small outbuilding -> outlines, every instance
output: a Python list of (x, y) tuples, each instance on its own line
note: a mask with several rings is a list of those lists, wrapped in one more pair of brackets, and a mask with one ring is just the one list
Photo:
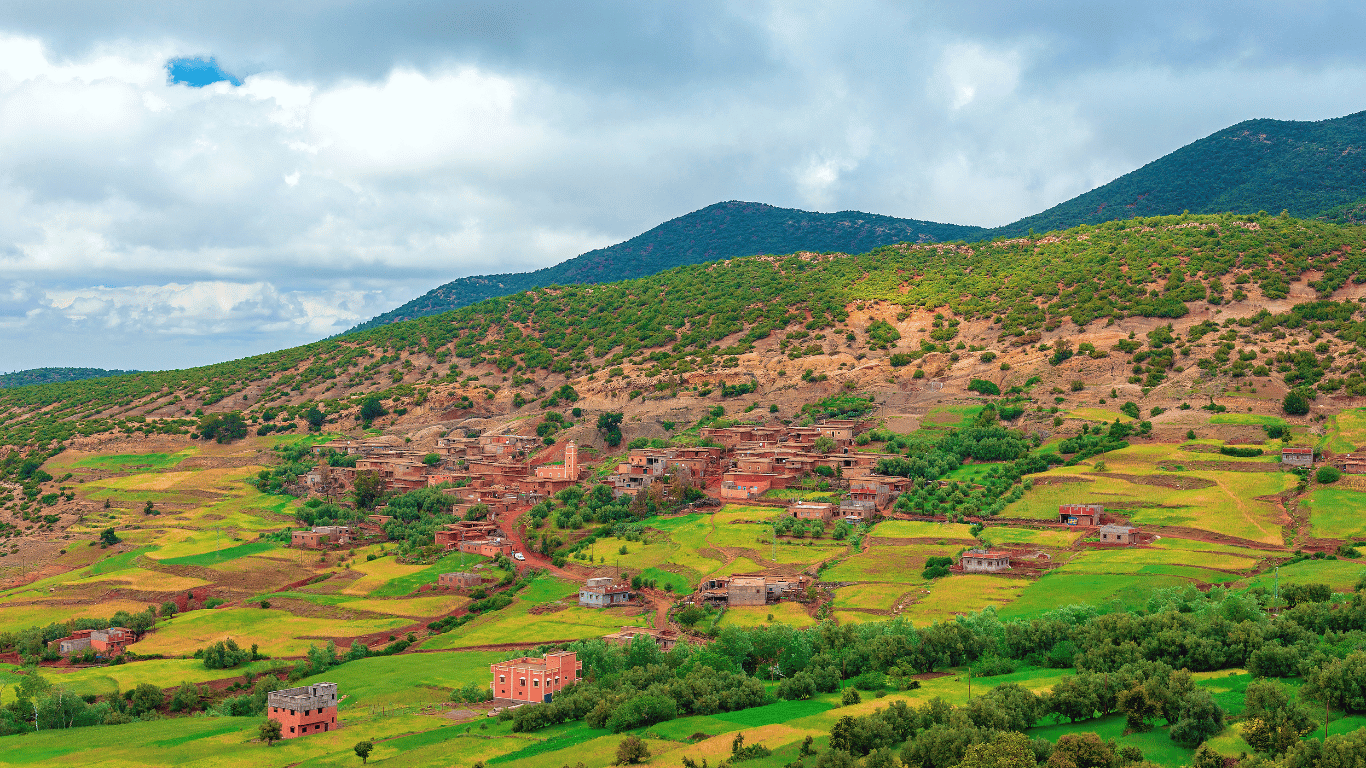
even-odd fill
[(1007, 553), (982, 549), (971, 549), (964, 553), (960, 560), (961, 567), (964, 573), (995, 573), (1010, 570), (1010, 558)]
[(1096, 503), (1089, 504), (1065, 504), (1059, 506), (1059, 522), (1068, 525), (1089, 527), (1099, 524), (1104, 510), (1104, 505)]
[(1139, 530), (1135, 527), (1124, 525), (1105, 525), (1100, 528), (1099, 533), (1101, 543), (1112, 544), (1132, 545), (1138, 543)]

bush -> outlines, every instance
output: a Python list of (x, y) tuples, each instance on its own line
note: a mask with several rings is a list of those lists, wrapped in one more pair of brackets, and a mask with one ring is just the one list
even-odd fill
[(1220, 454), (1235, 457), (1240, 457), (1249, 458), (1263, 455), (1264, 451), (1260, 448), (1244, 448), (1229, 446), (1221, 446), (1219, 450)]
[(988, 380), (976, 379), (972, 379), (967, 388), (970, 391), (977, 392), (983, 395), (996, 396), (1000, 396), (1000, 389), (996, 384)]
[(1318, 469), (1315, 474), (1315, 481), (1321, 484), (1329, 484), (1334, 483), (1340, 480), (1342, 476), (1342, 472), (1335, 467), (1329, 466), (1325, 466)]
[(623, 739), (617, 747), (614, 765), (633, 765), (648, 760), (651, 756), (648, 746), (639, 736), (631, 735)]
[(908, 353), (896, 353), (890, 356), (889, 361), (892, 367), (904, 367), (914, 361), (914, 356)]
[(861, 703), (862, 698), (856, 688), (851, 687), (845, 689), (841, 697), (841, 705), (846, 706), (855, 705)]
[(1120, 409), (1122, 413), (1135, 419), (1140, 418), (1141, 414), (1140, 410), (1137, 404), (1131, 401), (1127, 401), (1122, 405)]

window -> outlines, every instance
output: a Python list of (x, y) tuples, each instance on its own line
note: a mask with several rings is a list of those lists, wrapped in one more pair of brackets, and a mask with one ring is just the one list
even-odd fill
[(290, 727), (290, 732), (293, 733), (297, 732), (296, 731), (296, 728), (293, 726)]
[(541, 682), (537, 679), (533, 679), (533, 687), (539, 687), (539, 682)]

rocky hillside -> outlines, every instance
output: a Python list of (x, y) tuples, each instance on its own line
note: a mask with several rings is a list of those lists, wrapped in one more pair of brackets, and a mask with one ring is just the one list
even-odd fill
[[(673, 269), (657, 276), (603, 285), (540, 289), (329, 341), (202, 368), (20, 388), (0, 392), (0, 440), (19, 449), (45, 451), (81, 435), (190, 433), (201, 413), (241, 412), (253, 430), (356, 429), (367, 397), (382, 407), (373, 424), (403, 434), (432, 425), (447, 429), (469, 418), (516, 417), (565, 403), (553, 394), (568, 383), (588, 411), (625, 411), (627, 436), (656, 424), (694, 420), (719, 405), (776, 404), (783, 418), (802, 418), (799, 405), (850, 389), (873, 394), (888, 410), (913, 416), (920, 399), (1001, 397), (1024, 410), (1018, 425), (1046, 431), (1065, 428), (1061, 415), (1080, 398), (1133, 400), (1144, 411), (1203, 406), (1276, 411), (1290, 389), (1306, 394), (1313, 418), (1366, 393), (1359, 348), (1366, 325), (1358, 300), (1366, 280), (1366, 230), (1280, 216), (1186, 216), (1104, 223), (1047, 235), (971, 245), (895, 245), (860, 255), (816, 254), (747, 258)], [(11, 472), (23, 458), (15, 451), (4, 465)]]

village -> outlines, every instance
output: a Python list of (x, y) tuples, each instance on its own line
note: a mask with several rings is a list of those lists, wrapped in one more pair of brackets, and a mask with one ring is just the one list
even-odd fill
[[(427, 453), (406, 449), (391, 439), (337, 440), (312, 447), (317, 457), (354, 456), (354, 467), (319, 464), (301, 480), (308, 495), (329, 499), (344, 497), (363, 473), (370, 473), (386, 493), (435, 488), (455, 498), (453, 512), (459, 520), (435, 531), (435, 546), (444, 552), (505, 559), (517, 570), (546, 566), (543, 556), (519, 550), (518, 519), (534, 505), (597, 476), (619, 500), (649, 494), (657, 483), (700, 490), (691, 508), (737, 504), (771, 509), (773, 519), (788, 517), (808, 524), (861, 526), (885, 520), (933, 520), (895, 509), (896, 499), (913, 485), (909, 478), (877, 474), (874, 467), (888, 454), (858, 450), (857, 435), (875, 425), (847, 420), (832, 420), (805, 427), (743, 425), (701, 429), (701, 447), (630, 448), (607, 472), (582, 461), (573, 441), (541, 454), (556, 461), (536, 460), (542, 439), (518, 434), (465, 432), (436, 439), (437, 462)], [(752, 608), (792, 600), (807, 602), (821, 583), (818, 571), (785, 569), (706, 577), (690, 593), (671, 595), (675, 609), (690, 605), (706, 609)], [(491, 665), (490, 698), (498, 709), (551, 701), (555, 693), (582, 676), (582, 663), (567, 651), (522, 658)], [(280, 738), (288, 739), (336, 728), (337, 685), (322, 683), (270, 692), (268, 717), (280, 725)], [(1151, 543), (1154, 538), (1094, 501), (1059, 504), (1056, 519), (1026, 521), (1033, 526), (1081, 532), (1092, 547), (1133, 547)], [(354, 525), (321, 525), (289, 532), (289, 547), (324, 552), (385, 540), (384, 526), (392, 519), (381, 505)], [(1000, 575), (1038, 572), (1034, 555), (1012, 546), (959, 548), (949, 569), (954, 573)], [(84, 655), (110, 659), (128, 652), (140, 635), (122, 626), (99, 630), (79, 630), (51, 644), (64, 658)], [(620, 572), (604, 575), (600, 571), (581, 578), (576, 601), (581, 608), (608, 610), (648, 605)], [(601, 639), (625, 647), (642, 638), (666, 651), (682, 639), (677, 627), (624, 626)], [(485, 567), (444, 573), (420, 589), (468, 591), (485, 586), (493, 578)], [(838, 501), (814, 501), (772, 492), (809, 485), (816, 480)], [(1313, 467), (1316, 456), (1311, 448), (1284, 447), (1279, 460), (1288, 467)], [(1346, 454), (1332, 460), (1345, 473), (1366, 474), (1366, 458)], [(190, 593), (179, 599), (181, 611), (208, 595)]]

